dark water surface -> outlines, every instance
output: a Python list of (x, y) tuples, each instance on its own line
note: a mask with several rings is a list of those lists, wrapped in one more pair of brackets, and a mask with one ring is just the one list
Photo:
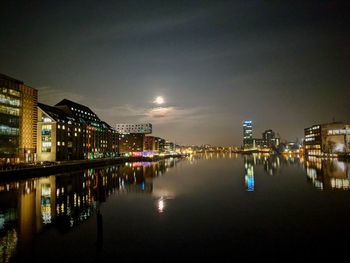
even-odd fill
[(234, 261), (238, 258), (253, 259), (277, 259), (298, 261), (307, 258), (316, 258), (346, 256), (349, 250), (350, 194), (350, 165), (346, 162), (316, 159), (305, 160), (294, 157), (225, 155), (221, 154), (196, 155), (186, 159), (170, 159), (153, 163), (130, 163), (118, 166), (86, 170), (74, 173), (0, 184), (0, 262), (21, 262), (32, 260), (39, 262), (96, 262), (142, 260), (160, 261), (198, 259)]

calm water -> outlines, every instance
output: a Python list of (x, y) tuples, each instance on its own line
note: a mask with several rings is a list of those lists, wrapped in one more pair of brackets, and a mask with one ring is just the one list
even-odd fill
[(82, 262), (139, 260), (165, 261), (177, 259), (181, 260), (205, 258), (209, 259), (233, 261), (239, 256), (248, 259), (265, 257), (300, 260), (306, 256), (316, 258), (347, 255), (349, 246), (350, 198), (350, 163), (316, 159), (305, 160), (297, 158), (209, 154), (196, 156), (186, 159), (171, 159), (154, 163), (131, 163), (119, 166), (86, 170), (69, 174), (51, 176), (16, 182), (0, 183), (0, 261), (7, 262), (34, 260), (41, 262)]

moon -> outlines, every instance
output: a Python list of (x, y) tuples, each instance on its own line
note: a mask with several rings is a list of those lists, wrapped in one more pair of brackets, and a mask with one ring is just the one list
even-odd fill
[(164, 103), (164, 98), (161, 96), (159, 96), (155, 98), (154, 103), (160, 105)]

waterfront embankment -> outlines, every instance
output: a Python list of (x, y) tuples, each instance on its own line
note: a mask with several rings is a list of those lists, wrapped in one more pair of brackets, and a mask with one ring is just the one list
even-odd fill
[(163, 159), (174, 157), (183, 157), (183, 155), (167, 155), (163, 156), (143, 157), (123, 157), (103, 159), (86, 160), (82, 160), (66, 161), (50, 163), (36, 164), (31, 166), (21, 167), (19, 166), (9, 170), (4, 170), (0, 171), (0, 182), (19, 180), (38, 177), (41, 176), (50, 175), (69, 172), (77, 170), (87, 169), (112, 165), (125, 163), (128, 162), (152, 162), (157, 161)]

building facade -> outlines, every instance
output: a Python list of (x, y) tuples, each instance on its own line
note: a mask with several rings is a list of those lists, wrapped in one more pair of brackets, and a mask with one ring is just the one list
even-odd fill
[(321, 131), (321, 125), (314, 125), (312, 126), (304, 129), (304, 142), (305, 154), (310, 155), (321, 155), (322, 152), (321, 147), (322, 142)]
[(170, 147), (172, 147), (172, 145), (164, 139), (159, 137), (151, 136), (145, 136), (144, 139), (144, 150), (145, 152), (149, 152), (153, 154), (158, 154), (163, 153)]
[(253, 145), (253, 132), (252, 121), (250, 120), (246, 120), (244, 121), (243, 122), (243, 146), (246, 147), (252, 147)]
[(116, 131), (120, 134), (139, 133), (148, 134), (152, 133), (152, 124), (150, 123), (137, 124), (123, 123), (118, 123), (120, 124), (116, 124)]
[(21, 94), (22, 108), (20, 124), (19, 151), (20, 159), (26, 162), (31, 162), (36, 160), (37, 127), (38, 115), (38, 91), (26, 85), (22, 84), (19, 87)]
[(350, 152), (349, 137), (350, 139), (350, 124), (345, 124), (341, 122), (334, 122), (330, 123), (315, 125), (304, 129), (305, 138), (304, 139), (304, 145), (305, 153), (308, 155), (320, 156), (324, 155), (331, 156), (337, 156), (347, 154)]
[(262, 133), (262, 137), (263, 147), (273, 148), (278, 146), (280, 142), (280, 138), (277, 137), (275, 132), (271, 129), (267, 130), (266, 130)]
[(38, 109), (37, 155), (39, 161), (51, 161), (74, 160), (105, 158), (111, 158), (119, 155), (118, 148), (118, 133), (114, 130), (106, 123), (100, 120), (97, 115), (85, 106), (65, 99), (54, 106), (50, 106), (43, 104), (39, 104)]
[(128, 134), (120, 134), (119, 139), (119, 151), (121, 155), (141, 155), (144, 150), (144, 142), (145, 134), (141, 133), (132, 133)]
[(37, 100), (37, 90), (26, 85), (21, 81), (15, 79), (2, 74), (0, 74), (0, 163), (11, 163), (29, 161), (35, 161), (36, 141)]
[(174, 143), (170, 141), (166, 141), (165, 144), (164, 149), (166, 153), (172, 153), (176, 151), (175, 147), (175, 143)]

